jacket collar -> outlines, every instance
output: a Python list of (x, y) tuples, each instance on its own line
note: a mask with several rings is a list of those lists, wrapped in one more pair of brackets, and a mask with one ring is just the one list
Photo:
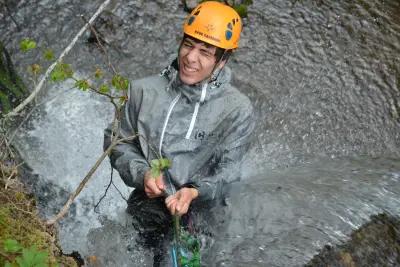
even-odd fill
[[(184, 97), (190, 102), (204, 102), (208, 100), (213, 95), (220, 92), (224, 86), (222, 85), (229, 83), (231, 79), (231, 70), (226, 66), (222, 69), (216, 80), (212, 81), (203, 81), (193, 85), (188, 85), (183, 83), (180, 78), (178, 73), (176, 61), (174, 59), (173, 63), (161, 72), (161, 75), (167, 77), (168, 81), (167, 91), (171, 89), (178, 92), (181, 92)], [(200, 101), (202, 93), (203, 87), (206, 82), (208, 87), (206, 87), (207, 93), (205, 97), (204, 101)]]

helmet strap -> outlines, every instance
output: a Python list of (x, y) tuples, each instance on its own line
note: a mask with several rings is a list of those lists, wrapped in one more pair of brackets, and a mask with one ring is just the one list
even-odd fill
[[(210, 82), (215, 82), (217, 80), (225, 65), (228, 61), (230, 57), (230, 56), (227, 51), (229, 50), (224, 50), (224, 51), (221, 57), (217, 63), (215, 65), (210, 78)], [(225, 62), (224, 66), (220, 68), (217, 71), (217, 67), (222, 61), (226, 61)]]

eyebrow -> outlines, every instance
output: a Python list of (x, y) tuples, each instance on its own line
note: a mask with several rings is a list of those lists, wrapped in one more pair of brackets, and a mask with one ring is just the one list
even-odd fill
[(204, 42), (193, 38), (187, 37), (183, 40), (185, 41), (189, 41), (191, 44), (195, 43), (204, 45), (207, 49), (215, 47), (212, 45), (208, 44)]

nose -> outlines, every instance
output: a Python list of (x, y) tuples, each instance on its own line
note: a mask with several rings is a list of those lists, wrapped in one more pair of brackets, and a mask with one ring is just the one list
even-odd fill
[(199, 54), (199, 49), (195, 48), (193, 48), (189, 50), (186, 56), (189, 62), (196, 62), (198, 60)]

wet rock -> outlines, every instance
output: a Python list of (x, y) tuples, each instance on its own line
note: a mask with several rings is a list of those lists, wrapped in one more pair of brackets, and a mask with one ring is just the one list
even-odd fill
[(123, 38), (123, 32), (121, 28), (123, 24), (123, 20), (109, 11), (105, 11), (97, 18), (90, 32), (88, 39), (87, 39), (89, 43), (97, 43), (99, 40), (102, 45), (111, 43), (115, 41)]
[(24, 98), (28, 92), (20, 77), (18, 75), (15, 70), (9, 54), (6, 49), (0, 41), (0, 108), (1, 114), (5, 114), (9, 112), (13, 108), (17, 106)]
[[(253, 1), (251, 0), (241, 0), (237, 1), (231, 0), (221, 0), (218, 2), (222, 2), (233, 7), (239, 14), (242, 17), (247, 17), (247, 7), (253, 3)], [(190, 13), (199, 3), (203, 2), (205, 1), (199, 0), (181, 0), (182, 4), (185, 11)]]
[(347, 243), (333, 247), (328, 245), (323, 248), (321, 252), (312, 259), (305, 267), (324, 266), (341, 266), (345, 267), (368, 266), (400, 266), (400, 219), (386, 214), (379, 214), (371, 217), (371, 221), (365, 224), (351, 234), (351, 238)]

